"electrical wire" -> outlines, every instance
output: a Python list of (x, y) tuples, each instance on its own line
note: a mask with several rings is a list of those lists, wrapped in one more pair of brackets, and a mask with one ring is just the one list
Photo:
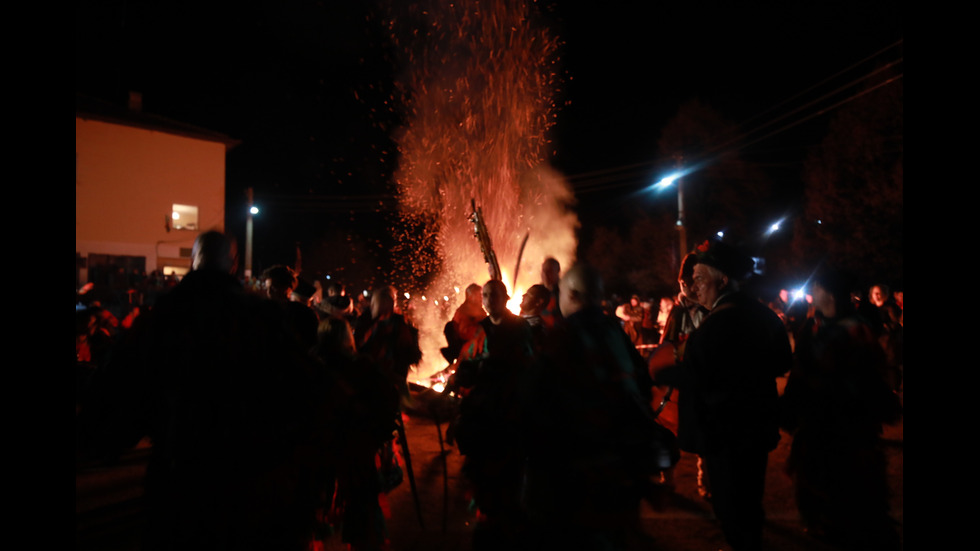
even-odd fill
[[(880, 88), (903, 78), (904, 74), (900, 73), (817, 110), (800, 116), (768, 133), (749, 139), (753, 135), (806, 110), (815, 107), (848, 89), (858, 85), (902, 63), (904, 58), (900, 57), (855, 78), (831, 91), (824, 94), (774, 118), (765, 121), (724, 142), (711, 146), (702, 153), (684, 160), (695, 165), (727, 156), (829, 112)], [(623, 188), (635, 188), (651, 177), (649, 171), (640, 171), (636, 169), (666, 163), (667, 159), (659, 158), (643, 162), (620, 166), (567, 177), (577, 193), (582, 194), (602, 192)], [(749, 121), (755, 120), (813, 91), (903, 43), (902, 39), (856, 62), (798, 93), (786, 99), (739, 124), (735, 128), (745, 127)]]

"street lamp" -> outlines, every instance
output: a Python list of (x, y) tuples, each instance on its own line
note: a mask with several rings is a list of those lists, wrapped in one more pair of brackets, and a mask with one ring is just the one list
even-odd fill
[(770, 224), (764, 235), (768, 237), (772, 235), (780, 230), (785, 219), (786, 218), (782, 218)]
[[(678, 218), (676, 224), (679, 234), (679, 252), (681, 260), (685, 256), (688, 250), (687, 245), (684, 208), (682, 178), (687, 171), (679, 170), (662, 179), (653, 186), (660, 191), (675, 183), (677, 188), (678, 214)], [(681, 161), (678, 157), (677, 163), (680, 167)]]
[(252, 272), (252, 259), (253, 237), (253, 216), (260, 211), (254, 204), (253, 188), (250, 187), (246, 189), (248, 208), (248, 212), (246, 222), (245, 266), (244, 267), (244, 275), (246, 279), (251, 278)]

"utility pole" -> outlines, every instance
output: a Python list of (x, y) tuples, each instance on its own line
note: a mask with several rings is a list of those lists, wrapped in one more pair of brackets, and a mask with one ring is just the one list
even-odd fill
[[(683, 196), (683, 185), (682, 187), (683, 178), (678, 177), (676, 181), (677, 187), (678, 213), (677, 227), (679, 234), (679, 244), (680, 248), (679, 253), (681, 261), (688, 252), (687, 242)], [(677, 174), (682, 174), (683, 160), (683, 156), (677, 155), (675, 158), (675, 169)]]
[(245, 254), (244, 275), (247, 280), (252, 276), (252, 258), (253, 236), (253, 211), (254, 207), (253, 203), (254, 199), (253, 192), (253, 188), (249, 187), (246, 191), (247, 199), (246, 241), (245, 248)]

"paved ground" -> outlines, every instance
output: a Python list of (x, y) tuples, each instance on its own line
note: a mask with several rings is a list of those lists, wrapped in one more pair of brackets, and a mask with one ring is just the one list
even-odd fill
[[(470, 525), (473, 519), (466, 506), (465, 481), (460, 478), (461, 457), (453, 450), (446, 456), (449, 475), (449, 502), (444, 531), (442, 465), (435, 425), (429, 418), (411, 417), (406, 427), (419, 484), (425, 530), (420, 529), (407, 482), (389, 495), (392, 508), (390, 524), (392, 546), (395, 551), (469, 550)], [(632, 548), (638, 550), (700, 551), (726, 549), (725, 542), (712, 514), (710, 504), (699, 497), (696, 490), (696, 456), (684, 453), (675, 471), (676, 494), (667, 496), (657, 508), (646, 501), (641, 505), (641, 530), (632, 539)], [(804, 533), (796, 508), (791, 481), (783, 469), (792, 438), (784, 433), (780, 445), (770, 456), (764, 505), (767, 515), (765, 538), (767, 548), (777, 550), (823, 551), (834, 548), (812, 539)], [(889, 464), (889, 479), (892, 490), (892, 514), (902, 534), (903, 522), (903, 423), (886, 428), (885, 439)]]
[[(422, 511), (423, 529), (420, 524), (407, 479), (388, 496), (391, 513), (389, 530), (392, 551), (469, 550), (473, 516), (468, 507), (465, 481), (460, 477), (461, 456), (453, 449), (441, 454), (437, 429), (432, 418), (420, 415), (407, 416), (406, 427)], [(112, 468), (85, 466), (78, 469), (76, 480), (76, 548), (108, 551), (137, 549), (141, 517), (140, 482), (145, 466), (146, 448), (132, 451), (119, 465)], [(676, 471), (676, 494), (668, 497), (656, 508), (647, 502), (642, 505), (640, 529), (630, 542), (635, 550), (703, 551), (727, 548), (713, 517), (709, 504), (697, 496), (695, 457), (684, 453)], [(775, 550), (824, 551), (832, 548), (810, 538), (803, 532), (796, 509), (791, 483), (782, 470), (792, 438), (785, 434), (779, 446), (770, 456), (765, 503), (768, 521), (764, 532), (767, 548)], [(885, 431), (892, 499), (892, 515), (903, 534), (903, 423)], [(327, 551), (345, 549), (336, 537), (326, 544)], [(444, 484), (443, 457), (448, 475)]]

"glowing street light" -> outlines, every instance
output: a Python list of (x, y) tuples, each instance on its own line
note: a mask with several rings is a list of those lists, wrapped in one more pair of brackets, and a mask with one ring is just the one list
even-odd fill
[(245, 266), (244, 267), (244, 275), (246, 279), (250, 278), (252, 274), (252, 259), (253, 237), (253, 215), (258, 214), (259, 210), (254, 204), (253, 188), (249, 187), (246, 191), (248, 207), (248, 212), (246, 222)]
[(772, 235), (780, 230), (785, 219), (786, 218), (781, 218), (771, 224), (765, 232), (765, 236), (768, 237)]
[(661, 189), (669, 186), (673, 183), (680, 178), (680, 174), (676, 173), (665, 177), (655, 184), (655, 186)]
[[(677, 171), (663, 178), (652, 187), (658, 190), (663, 190), (675, 183), (677, 184), (678, 218), (676, 224), (679, 234), (679, 252), (681, 259), (688, 252), (687, 246), (683, 196), (683, 191), (681, 177), (687, 173), (684, 171)], [(682, 161), (678, 157), (677, 161), (678, 167)]]

